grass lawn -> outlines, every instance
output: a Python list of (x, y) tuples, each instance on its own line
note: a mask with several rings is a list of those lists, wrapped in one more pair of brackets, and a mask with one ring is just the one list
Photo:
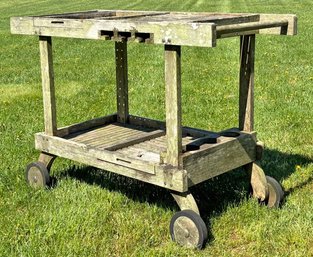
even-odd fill
[[(313, 2), (309, 0), (270, 0), (180, 1), (176, 0), (114, 1), (9, 0), (1, 0), (0, 5), (0, 221), (0, 256), (313, 256), (313, 49)], [(36, 37), (10, 35), (8, 17), (65, 12), (94, 9), (167, 10), (180, 11), (295, 13), (299, 20), (299, 35), (295, 37), (271, 36), (257, 36), (256, 44), (255, 105), (255, 127), (259, 137), (267, 146), (262, 163), (265, 172), (281, 182), (286, 192), (286, 198), (281, 208), (273, 210), (259, 205), (256, 200), (248, 197), (249, 179), (245, 172), (238, 170), (224, 174), (201, 185), (201, 189), (207, 197), (204, 219), (210, 230), (210, 239), (203, 251), (181, 248), (171, 241), (168, 229), (171, 217), (178, 209), (167, 191), (159, 188), (60, 158), (56, 160), (52, 168), (52, 174), (59, 181), (54, 188), (47, 190), (34, 190), (25, 183), (25, 170), (27, 164), (38, 159), (39, 153), (34, 148), (34, 133), (43, 131), (43, 119), (38, 41)], [(58, 118), (58, 125), (63, 126), (115, 112), (115, 73), (113, 43), (87, 40), (59, 39), (54, 40), (54, 57)], [(239, 39), (219, 40), (215, 49), (182, 47), (183, 119), (184, 125), (217, 131), (237, 126)], [(164, 120), (164, 100), (163, 47), (134, 44), (129, 44), (130, 113), (137, 115)]]

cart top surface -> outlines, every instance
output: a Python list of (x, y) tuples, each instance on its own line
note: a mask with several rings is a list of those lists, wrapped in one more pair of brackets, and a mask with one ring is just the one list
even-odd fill
[(216, 39), (248, 34), (267, 34), (296, 35), (297, 20), (295, 15), (285, 14), (267, 14), (233, 13), (187, 12), (166, 12), (144, 11), (104, 10), (89, 11), (38, 16), (16, 17), (11, 17), (11, 32), (14, 34), (22, 34), (48, 36), (70, 37), (95, 39), (124, 40), (129, 40), (159, 44), (187, 45), (194, 46), (204, 46), (211, 47), (216, 45)]

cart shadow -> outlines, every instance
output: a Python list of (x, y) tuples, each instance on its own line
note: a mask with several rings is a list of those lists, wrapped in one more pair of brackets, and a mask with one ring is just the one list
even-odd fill
[[(212, 217), (220, 216), (230, 206), (240, 205), (244, 201), (251, 197), (250, 175), (242, 169), (237, 169), (211, 179), (205, 182), (191, 188), (190, 189), (198, 204), (203, 219), (207, 225)], [(179, 211), (178, 207), (174, 201), (168, 190), (163, 188), (146, 183), (137, 180), (101, 170), (91, 167), (73, 167), (66, 172), (66, 175), (86, 183), (99, 186), (107, 190), (122, 193), (134, 201), (146, 202), (174, 211)], [(264, 156), (261, 164), (266, 174), (275, 178), (279, 181), (286, 179), (296, 171), (296, 166), (305, 166), (313, 162), (313, 160), (302, 155), (284, 153), (276, 150), (265, 149)], [(312, 177), (285, 192), (287, 196), (295, 190), (304, 186), (313, 179)], [(213, 240), (212, 235), (209, 240)]]

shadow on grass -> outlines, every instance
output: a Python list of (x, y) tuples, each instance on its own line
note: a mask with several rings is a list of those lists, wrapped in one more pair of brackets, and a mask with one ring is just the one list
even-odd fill
[[(211, 179), (196, 186), (190, 188), (199, 206), (202, 216), (207, 224), (209, 224), (209, 219), (214, 216), (219, 216), (229, 206), (239, 205), (242, 201), (250, 196), (250, 175), (242, 169), (237, 169)], [(164, 208), (170, 209), (176, 211), (180, 210), (172, 198), (168, 190), (163, 188), (146, 183), (137, 180), (101, 170), (91, 167), (74, 167), (67, 171), (66, 175), (86, 183), (99, 186), (108, 190), (120, 192), (135, 201), (144, 202), (148, 202)], [(299, 155), (284, 153), (274, 150), (269, 149), (265, 150), (263, 159), (261, 164), (266, 174), (275, 178), (279, 181), (289, 177), (295, 170), (297, 165), (304, 166), (313, 162), (313, 160), (303, 156)], [(287, 195), (298, 188), (310, 182), (313, 177), (305, 182), (286, 192)]]

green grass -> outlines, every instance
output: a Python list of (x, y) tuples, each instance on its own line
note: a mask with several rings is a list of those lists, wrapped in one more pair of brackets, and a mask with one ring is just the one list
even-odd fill
[[(0, 158), (0, 256), (313, 256), (313, 117), (313, 52), (312, 1), (279, 0), (225, 1), (126, 1), (62, 1), (58, 0), (44, 1), (26, 0), (12, 1), (2, 0), (0, 6)], [(182, 248), (171, 242), (168, 229), (170, 219), (178, 209), (166, 190), (58, 158), (52, 168), (52, 173), (58, 180), (58, 184), (50, 190), (33, 190), (25, 183), (24, 166), (38, 158), (38, 153), (34, 148), (34, 133), (43, 130), (43, 122), (38, 45), (37, 37), (9, 35), (9, 17), (83, 10), (92, 9), (118, 9), (240, 12), (295, 13), (299, 18), (299, 33), (298, 37), (257, 36), (256, 56), (255, 125), (259, 139), (265, 142), (267, 147), (262, 164), (265, 171), (279, 180), (288, 194), (281, 209), (270, 210), (247, 196), (249, 184), (247, 175), (241, 171), (230, 172), (209, 181), (198, 187), (206, 194), (204, 219), (210, 230), (210, 239), (205, 249), (201, 251)], [(116, 107), (114, 88), (115, 84), (113, 43), (83, 40), (54, 39), (56, 87), (59, 126), (67, 125), (114, 112)], [(237, 125), (238, 79), (238, 38), (219, 41), (216, 49), (182, 47), (183, 121), (185, 125), (212, 130), (220, 130)], [(129, 44), (130, 109), (132, 114), (164, 120), (163, 47)]]

